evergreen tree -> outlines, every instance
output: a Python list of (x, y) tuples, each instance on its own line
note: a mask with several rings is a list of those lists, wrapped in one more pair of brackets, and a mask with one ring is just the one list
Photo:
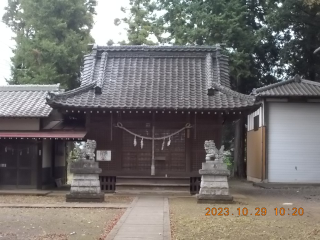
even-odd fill
[(61, 83), (62, 86), (68, 89), (73, 89), (79, 85), (79, 74), (84, 54), (88, 51), (88, 44), (93, 43), (93, 39), (90, 35), (90, 31), (93, 26), (93, 15), (95, 12), (96, 0), (8, 0), (8, 5), (6, 8), (6, 12), (3, 17), (3, 21), (11, 28), (15, 35), (16, 46), (14, 50), (12, 73), (12, 77), (9, 81), (10, 84), (48, 84)]
[(250, 93), (253, 88), (276, 81), (275, 76), (281, 74), (282, 68), (275, 68), (278, 62), (278, 49), (276, 45), (271, 31), (266, 27), (265, 10), (265, 6), (255, 0), (194, 0), (190, 1), (186, 0), (156, 0), (152, 2), (148, 0), (131, 1), (130, 17), (123, 20), (129, 25), (128, 34), (130, 44), (146, 44), (145, 39), (151, 35), (156, 36), (159, 44), (168, 43), (182, 45), (214, 45), (218, 43), (223, 43), (230, 58), (231, 79), (233, 88), (244, 93)]
[(307, 5), (312, 6), (319, 5), (320, 4), (320, 0), (304, 0), (304, 3)]
[(270, 13), (268, 14), (269, 26), (275, 34), (277, 44), (281, 49), (280, 54), (281, 64), (286, 70), (287, 75), (292, 76), (298, 74), (307, 79), (316, 81), (320, 81), (320, 55), (313, 52), (320, 46), (320, 4), (315, 1), (310, 1), (314, 4), (306, 5), (302, 0), (286, 0), (276, 1), (274, 0), (269, 2)]
[(129, 44), (134, 45), (144, 45), (142, 44), (151, 45), (155, 45), (154, 41), (149, 38), (155, 37), (161, 41), (161, 36), (163, 32), (163, 26), (155, 24), (158, 20), (156, 13), (158, 8), (156, 2), (149, 0), (130, 0), (130, 9), (121, 8), (122, 11), (128, 14), (128, 17), (121, 19), (118, 18), (114, 20), (115, 25), (119, 25), (123, 22), (128, 26), (127, 30), (127, 34), (129, 42), (128, 44), (124, 41), (120, 42), (121, 45)]

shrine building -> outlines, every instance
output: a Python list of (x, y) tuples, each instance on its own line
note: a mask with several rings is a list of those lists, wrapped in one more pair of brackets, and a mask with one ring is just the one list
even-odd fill
[(242, 94), (231, 90), (229, 74), (228, 59), (218, 45), (214, 47), (197, 46), (93, 46), (91, 54), (85, 56), (80, 87), (70, 91), (49, 93), (47, 100), (50, 107), (60, 112), (64, 119), (71, 119), (81, 125), (86, 131), (84, 139), (97, 140), (97, 157), (102, 173), (100, 177), (102, 190), (111, 191), (134, 187), (143, 180), (146, 184), (150, 181), (154, 185), (161, 181), (160, 187), (167, 185), (162, 180), (174, 179), (182, 184), (176, 186), (188, 188), (199, 176), (199, 170), (205, 159), (204, 140), (214, 140), (219, 149), (221, 145), (222, 135), (222, 129), (224, 125), (252, 112), (257, 108), (254, 97)]

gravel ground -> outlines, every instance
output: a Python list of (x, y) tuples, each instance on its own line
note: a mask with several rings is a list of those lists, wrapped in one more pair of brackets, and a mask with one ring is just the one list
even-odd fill
[[(222, 204), (197, 204), (195, 198), (172, 198), (169, 200), (170, 206), (170, 211), (172, 239), (208, 240), (217, 239), (234, 239), (238, 240), (251, 239), (259, 240), (270, 239), (320, 239), (320, 208), (319, 204), (320, 196), (320, 188), (280, 189), (263, 189), (254, 187), (250, 184), (241, 182), (231, 182), (231, 192), (235, 199), (235, 204), (224, 205)], [(291, 216), (294, 212), (293, 208), (303, 208), (304, 212), (303, 216)], [(212, 208), (216, 208), (219, 214), (219, 208), (223, 208), (222, 216), (212, 215)], [(264, 217), (260, 211), (260, 216), (254, 216), (259, 209), (265, 208), (267, 212)], [(245, 207), (248, 211), (248, 216), (243, 216), (242, 212)], [(279, 215), (280, 208), (284, 208), (285, 212), (283, 216)], [(278, 208), (278, 213), (277, 217), (274, 208)], [(238, 209), (239, 207), (242, 215), (239, 216)], [(290, 203), (293, 205), (284, 205), (284, 203)], [(229, 215), (225, 216), (226, 213), (229, 209)], [(208, 211), (210, 216), (205, 216)]]
[[(10, 203), (15, 204), (13, 203), (22, 204), (54, 204), (65, 203), (65, 197), (64, 195), (58, 196), (32, 196), (12, 195), (0, 195), (0, 203)], [(125, 204), (126, 203), (128, 204), (132, 202), (133, 198), (133, 197), (122, 196), (110, 195), (105, 195), (105, 203), (121, 203)]]
[(29, 209), (0, 208), (0, 240), (80, 240), (103, 239), (112, 228), (125, 210), (107, 209)]

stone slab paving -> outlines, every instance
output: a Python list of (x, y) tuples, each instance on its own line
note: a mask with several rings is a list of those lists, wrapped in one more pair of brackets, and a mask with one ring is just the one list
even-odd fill
[(126, 208), (130, 206), (129, 204), (122, 204), (102, 203), (71, 203), (51, 204), (8, 204), (0, 203), (0, 208), (106, 208), (117, 209)]
[(139, 196), (132, 202), (130, 206), (107, 237), (105, 240), (127, 240), (132, 239), (143, 240), (141, 239), (150, 240), (171, 240), (168, 197), (148, 196)]
[(43, 190), (27, 190), (29, 189), (23, 190), (15, 190), (11, 189), (9, 190), (0, 190), (0, 195), (17, 195), (34, 196), (45, 196), (51, 193), (51, 191)]

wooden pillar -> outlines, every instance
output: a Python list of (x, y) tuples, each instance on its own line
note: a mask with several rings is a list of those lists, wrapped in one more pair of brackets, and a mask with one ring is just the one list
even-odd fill
[(56, 172), (55, 170), (56, 164), (55, 159), (56, 153), (55, 149), (56, 151), (56, 143), (54, 139), (52, 139), (51, 142), (51, 157), (52, 175), (55, 180), (56, 176)]
[(245, 121), (243, 116), (236, 122), (235, 135), (234, 154), (234, 168), (235, 176), (239, 177), (240, 178), (244, 178), (246, 177), (245, 170), (244, 154), (245, 144), (245, 132), (244, 125)]
[(42, 140), (37, 141), (37, 172), (37, 189), (42, 189), (42, 176), (43, 172), (42, 165), (42, 160), (43, 150), (42, 145), (43, 147), (42, 141), (44, 140), (40, 139)]
[(86, 119), (85, 126), (87, 131), (89, 131), (91, 126), (91, 114), (88, 112), (86, 112)]
[[(185, 140), (185, 144), (186, 168), (186, 172), (189, 173), (191, 172), (191, 162), (192, 148), (192, 144), (191, 133), (192, 129), (186, 129)], [(187, 114), (186, 121), (186, 123), (191, 123), (191, 121), (190, 114)]]
[(153, 137), (152, 142), (152, 154), (151, 171), (151, 175), (154, 176), (155, 174), (155, 142), (154, 138), (155, 134), (155, 113), (152, 113), (152, 139)]
[[(121, 171), (122, 167), (122, 157), (123, 139), (123, 133), (122, 129), (118, 128), (114, 128), (115, 132), (115, 140), (114, 138), (116, 149), (117, 149), (116, 160), (117, 161), (116, 166), (117, 171)], [(115, 115), (115, 123), (120, 122), (122, 121), (121, 113), (119, 113)]]

